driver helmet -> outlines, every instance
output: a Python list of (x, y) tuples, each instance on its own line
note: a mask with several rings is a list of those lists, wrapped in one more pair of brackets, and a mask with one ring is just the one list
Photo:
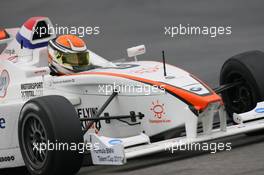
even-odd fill
[(86, 46), (85, 42), (80, 38), (74, 35), (61, 35), (49, 41), (48, 45), (49, 65), (50, 68), (52, 73), (58, 74), (60, 75), (71, 74), (79, 72), (83, 70), (87, 70), (87, 67), (91, 66), (89, 58), (89, 53)]

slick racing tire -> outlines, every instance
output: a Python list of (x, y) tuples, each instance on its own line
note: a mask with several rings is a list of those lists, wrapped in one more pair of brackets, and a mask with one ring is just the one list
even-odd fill
[(263, 79), (264, 71), (264, 53), (260, 51), (250, 51), (232, 57), (226, 61), (222, 67), (220, 75), (220, 85), (223, 85), (240, 81), (241, 84), (225, 91), (221, 94), (227, 111), (230, 117), (233, 119), (233, 113), (241, 113), (249, 111), (255, 108), (258, 102), (264, 101), (264, 77)]
[[(32, 99), (25, 103), (20, 113), (18, 125), (18, 131), (19, 143), (23, 159), (28, 170), (33, 175), (57, 175), (61, 174), (66, 175), (73, 175), (78, 172), (82, 164), (83, 158), (83, 154), (80, 154), (77, 149), (70, 149), (66, 148), (74, 144), (78, 149), (78, 144), (83, 142), (83, 136), (80, 123), (75, 110), (71, 103), (66, 98), (59, 96), (45, 96)], [(64, 145), (64, 146), (57, 147), (60, 143)]]

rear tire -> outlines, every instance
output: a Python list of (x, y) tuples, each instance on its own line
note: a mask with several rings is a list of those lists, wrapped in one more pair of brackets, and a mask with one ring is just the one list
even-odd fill
[(264, 53), (260, 51), (250, 51), (232, 57), (226, 61), (222, 67), (220, 75), (220, 85), (231, 83), (238, 81), (244, 82), (240, 85), (230, 89), (222, 92), (222, 97), (227, 111), (229, 115), (233, 119), (233, 113), (243, 113), (251, 110), (255, 108), (258, 102), (264, 101), (264, 77), (263, 79), (264, 71)]
[(45, 96), (43, 97), (35, 98), (28, 101), (23, 107), (20, 113), (18, 131), (20, 149), (26, 166), (29, 172), (33, 175), (56, 175), (60, 174), (69, 175), (73, 175), (77, 173), (82, 165), (83, 155), (78, 152), (78, 150), (46, 150), (41, 152), (34, 150), (34, 146), (33, 143), (61, 143), (65, 143), (69, 145), (83, 143), (83, 137), (81, 128), (81, 124), (78, 118), (75, 110), (71, 103), (66, 98), (59, 96)]

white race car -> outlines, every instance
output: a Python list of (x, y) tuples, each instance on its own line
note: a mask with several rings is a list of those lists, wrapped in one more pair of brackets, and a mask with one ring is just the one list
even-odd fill
[[(96, 68), (69, 75), (56, 76), (50, 74), (48, 62), (47, 42), (56, 36), (48, 32), (48, 27), (53, 26), (47, 17), (33, 17), (26, 21), (21, 28), (4, 29), (0, 30), (0, 44), (5, 47), (0, 57), (0, 168), (26, 166), (31, 174), (45, 175), (74, 174), (80, 170), (84, 156), (90, 156), (94, 165), (121, 165), (126, 163), (127, 159), (158, 152), (165, 151), (169, 145), (184, 145), (196, 142), (203, 142), (223, 137), (260, 130), (264, 128), (264, 82), (263, 78), (264, 58), (264, 53), (257, 51), (252, 51), (237, 55), (227, 60), (222, 68), (220, 78), (220, 87), (213, 90), (200, 80), (191, 74), (179, 68), (165, 63), (164, 51), (162, 62), (144, 61), (137, 61), (137, 56), (146, 52), (143, 45), (128, 49), (128, 56), (136, 59), (129, 62), (110, 62), (89, 50), (90, 60)], [(213, 120), (219, 116), (219, 126), (215, 128)], [(228, 124), (228, 117), (231, 116), (232, 122)]]

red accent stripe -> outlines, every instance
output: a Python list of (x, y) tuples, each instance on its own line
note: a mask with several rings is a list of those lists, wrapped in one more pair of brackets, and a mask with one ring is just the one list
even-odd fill
[(33, 27), (35, 26), (36, 22), (42, 19), (45, 19), (47, 17), (38, 16), (40, 17), (32, 17), (26, 21), (23, 25), (28, 29), (32, 31)]
[(211, 94), (205, 96), (201, 96), (177, 87), (167, 84), (160, 82), (155, 81), (143, 78), (133, 76), (124, 74), (113, 73), (105, 72), (82, 72), (82, 73), (67, 75), (63, 75), (66, 76), (86, 75), (100, 75), (111, 76), (129, 79), (131, 80), (138, 81), (161, 87), (162, 87), (166, 90), (176, 95), (182, 99), (183, 99), (192, 105), (193, 105), (196, 110), (200, 111), (205, 109), (210, 103), (219, 101), (222, 105), (222, 100), (220, 96), (218, 95), (212, 90), (208, 87), (207, 87), (211, 92)]

